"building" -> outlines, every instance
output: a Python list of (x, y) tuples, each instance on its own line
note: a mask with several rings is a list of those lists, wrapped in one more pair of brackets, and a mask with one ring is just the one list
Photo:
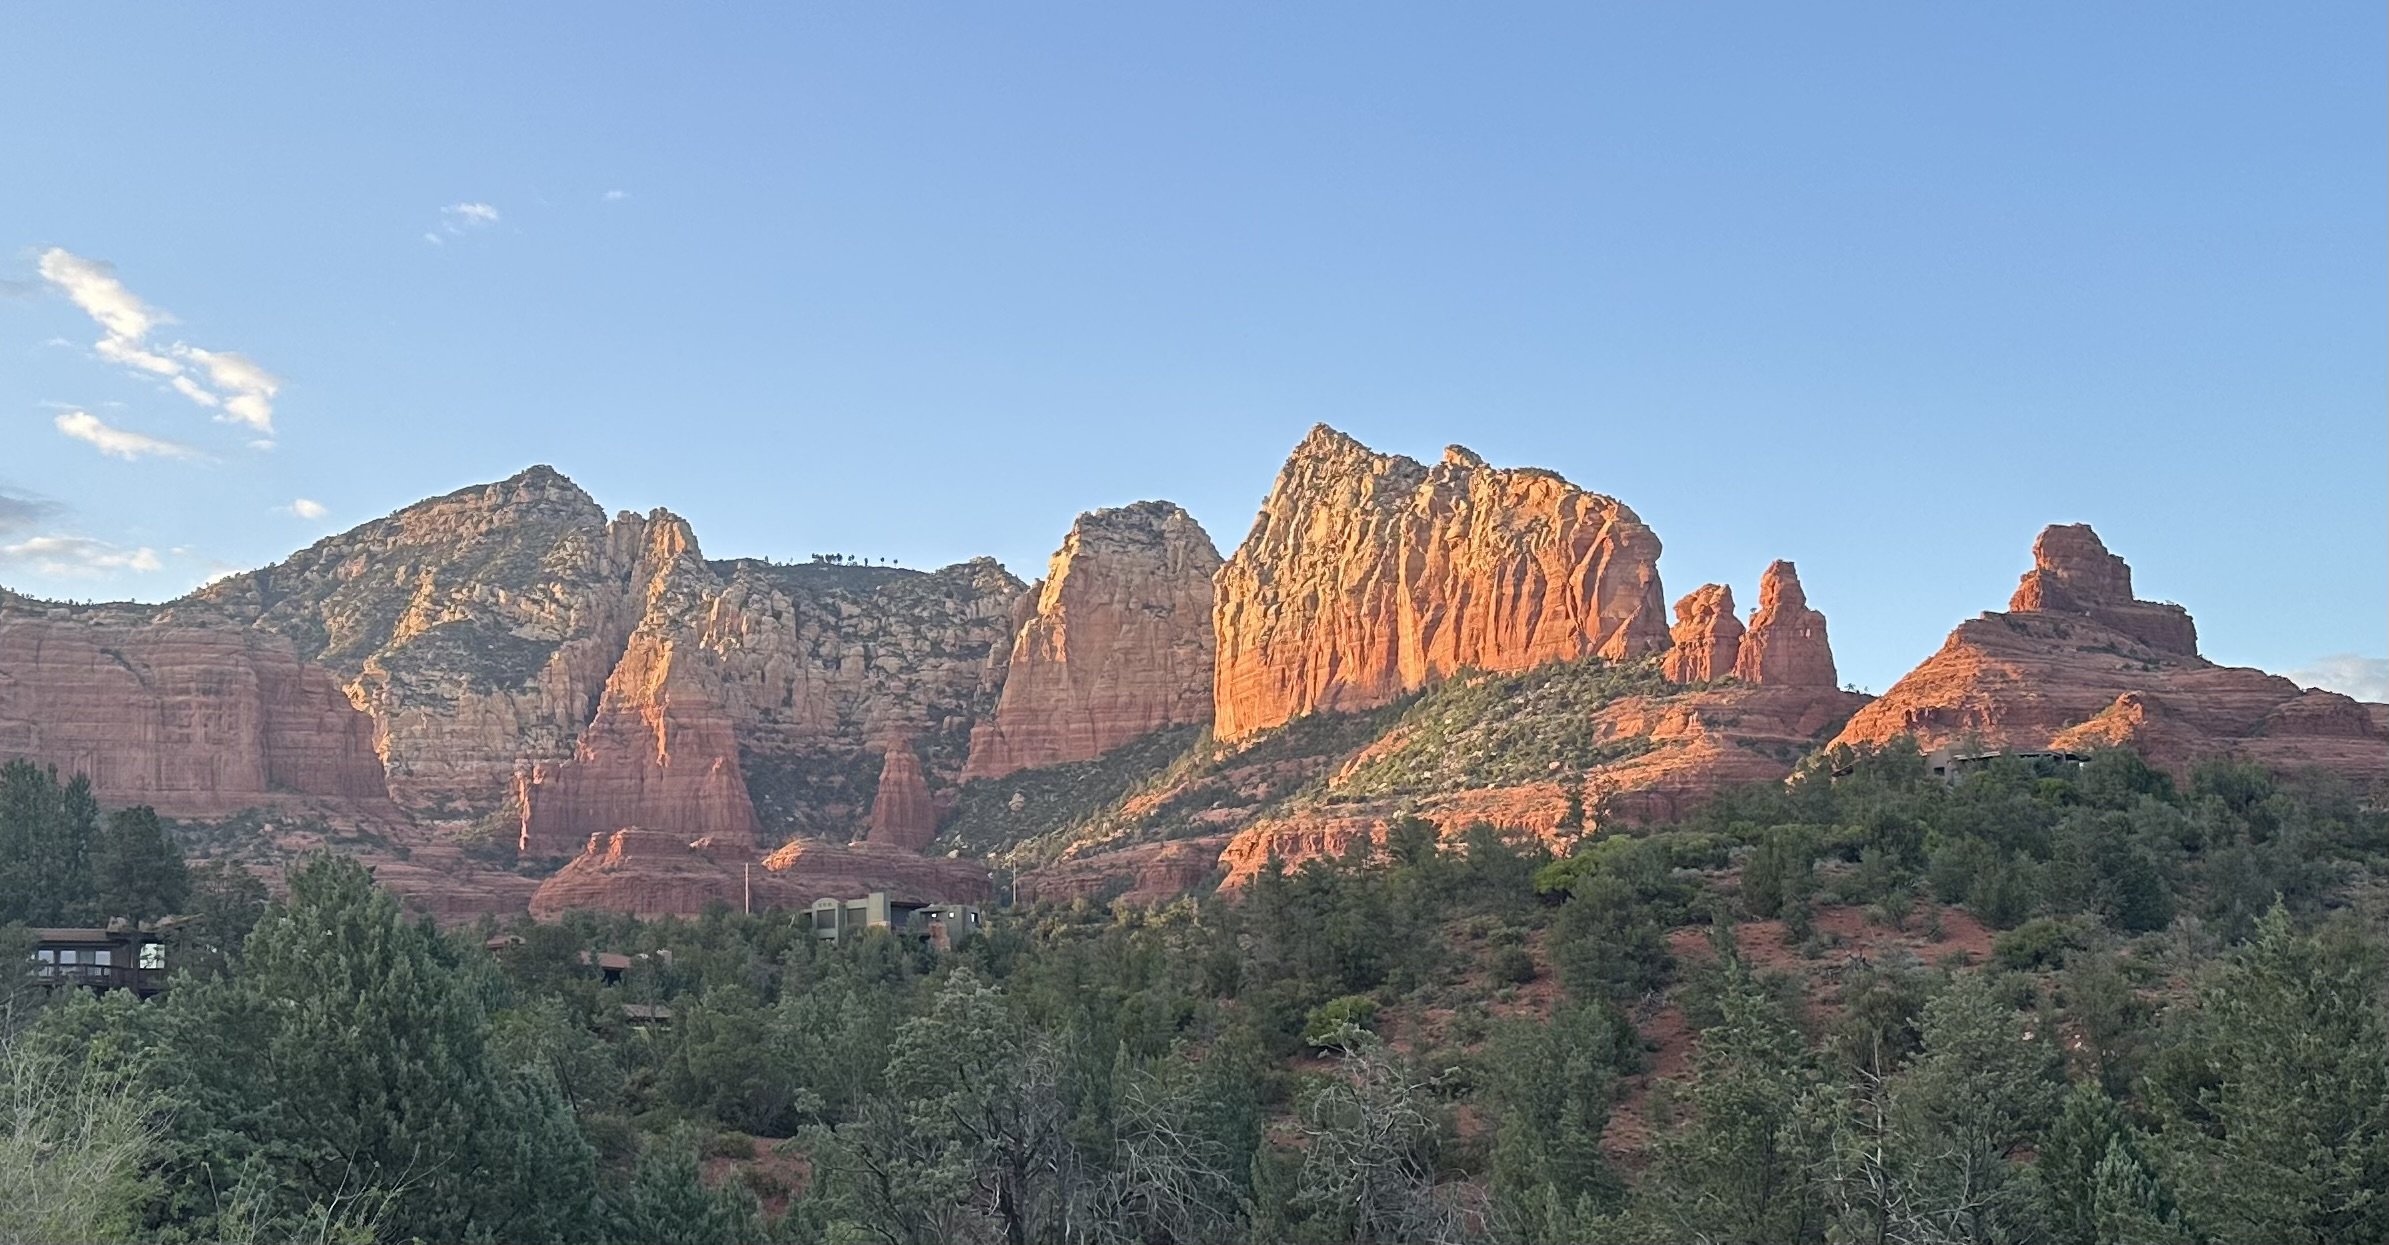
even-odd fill
[(154, 926), (138, 926), (119, 920), (104, 928), (44, 928), (35, 930), (34, 979), (43, 986), (79, 986), (97, 990), (128, 989), (144, 999), (162, 992), (167, 984), (166, 949), (163, 933)]
[(875, 928), (927, 938), (934, 946), (950, 947), (955, 939), (981, 928), (981, 914), (974, 904), (925, 904), (891, 900), (886, 892), (876, 892), (854, 899), (819, 898), (799, 918), (818, 937), (834, 941)]

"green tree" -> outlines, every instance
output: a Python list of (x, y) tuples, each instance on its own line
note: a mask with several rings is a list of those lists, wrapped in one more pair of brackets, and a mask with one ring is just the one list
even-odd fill
[(369, 1203), (379, 1208), (378, 1229), (396, 1238), (558, 1240), (585, 1236), (594, 1199), (594, 1157), (552, 1079), (536, 1069), (506, 1069), (488, 1054), (484, 993), (450, 945), (427, 925), (404, 922), (396, 901), (353, 861), (326, 855), (313, 858), (291, 874), (289, 898), (269, 909), (250, 938), (235, 977), (186, 982), (171, 995), (162, 1069), (179, 1109), (168, 1215), (207, 1226), (222, 1210), (213, 1194), (246, 1176), (261, 1195), (268, 1224), (303, 1225), (330, 1209)]
[(672, 1241), (675, 1245), (747, 1245), (763, 1238), (761, 1213), (753, 1196), (732, 1182), (711, 1189), (702, 1182), (698, 1135), (684, 1128), (649, 1139), (641, 1153), (630, 1183), (605, 1198), (605, 1237), (625, 1245)]
[[(2370, 953), (2335, 947), (2293, 931), (2286, 910), (2278, 905), (2259, 922), (2255, 941), (2234, 955), (2199, 994), (2199, 1010), (2176, 1053), (2189, 1065), (2153, 1084), (2170, 1178), (2190, 1225), (2216, 1239), (2323, 1243), (2389, 1239), (2389, 1032), (2378, 991), (2379, 970)], [(2223, 770), (2213, 781), (2236, 781), (2246, 776)]]
[(1889, 1088), (1894, 1178), (1905, 1188), (1905, 1204), (1919, 1234), (1932, 1233), (1931, 1239), (1977, 1243), (2032, 1241), (2041, 1234), (2041, 1208), (2031, 1182), (2020, 1179), (2020, 1154), (2049, 1125), (2062, 1084), (2056, 1052), (2048, 1034), (2026, 1032), (2026, 1019), (2000, 999), (1992, 977), (1979, 973), (1962, 976), (1924, 1008), (1921, 1053), (1891, 1079)]
[(191, 896), (191, 881), (181, 853), (166, 834), (153, 808), (139, 806), (112, 813), (99, 836), (92, 856), (98, 911), (103, 918), (125, 917), (139, 922), (184, 913)]
[(62, 784), (55, 771), (16, 759), (0, 766), (0, 922), (43, 926), (89, 924), (96, 916), (91, 854), (100, 814), (87, 777), (79, 775)]
[(1726, 962), (1717, 1001), (1722, 1020), (1701, 1034), (1693, 1054), (1691, 1080), (1684, 1090), (1685, 1118), (1655, 1149), (1646, 1214), (1653, 1220), (1655, 1239), (1716, 1241), (1723, 1245), (1792, 1245), (1818, 1239), (1825, 1223), (1825, 1210), (1811, 1179), (1823, 1156), (1824, 1137), (1809, 1118), (1808, 1100), (1819, 1086), (1819, 1073), (1801, 1035), (1738, 959)]
[(2050, 1238), (2064, 1245), (2113, 1245), (2157, 1239), (2152, 1233), (2172, 1219), (2171, 1199), (2150, 1167), (2143, 1144), (2118, 1105), (2095, 1080), (2074, 1084), (2056, 1119), (2041, 1140), (2036, 1165), (2047, 1200)]

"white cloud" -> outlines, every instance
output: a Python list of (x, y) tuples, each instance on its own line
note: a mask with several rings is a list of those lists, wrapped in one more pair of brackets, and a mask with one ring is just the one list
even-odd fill
[(312, 521), (324, 518), (328, 513), (328, 508), (321, 503), (314, 500), (302, 497), (294, 500), (288, 508), (290, 512), (300, 519)]
[(629, 198), (629, 192), (619, 189), (608, 189), (601, 197), (604, 202), (618, 202)]
[(84, 258), (54, 246), (40, 255), (37, 271), (103, 327), (109, 338), (138, 343), (158, 324), (171, 322), (173, 318), (151, 307), (120, 283), (109, 263)]
[(278, 393), (281, 381), (251, 360), (237, 353), (208, 351), (195, 347), (177, 346), (176, 354), (203, 367), (222, 399), (225, 420), (246, 424), (262, 433), (272, 433), (272, 400)]
[(91, 444), (103, 454), (131, 461), (144, 457), (158, 457), (180, 459), (196, 459), (205, 457), (192, 447), (111, 426), (85, 411), (69, 410), (57, 416), (53, 422), (62, 435)]
[(155, 551), (146, 547), (128, 549), (87, 537), (43, 534), (14, 544), (0, 544), (0, 566), (30, 569), (39, 574), (62, 577), (88, 577), (124, 571), (153, 572), (163, 567)]
[(501, 211), (489, 203), (476, 201), (464, 201), (440, 208), (439, 232), (427, 232), (424, 236), (426, 241), (436, 245), (444, 245), (444, 236), (459, 236), (496, 225), (501, 219)]
[(2337, 654), (2316, 659), (2304, 667), (2287, 672), (2287, 677), (2306, 687), (2318, 687), (2342, 693), (2366, 702), (2389, 702), (2389, 658), (2367, 657), (2355, 654)]
[[(93, 348), (103, 358), (135, 370), (164, 378), (175, 391), (200, 406), (218, 411), (218, 421), (244, 424), (262, 433), (272, 434), (273, 402), (282, 381), (245, 356), (230, 351), (212, 351), (178, 341), (156, 349), (146, 340), (157, 326), (175, 322), (173, 317), (145, 302), (117, 280), (112, 265), (53, 247), (40, 255), (39, 274), (100, 324), (105, 336)], [(205, 385), (193, 375), (194, 366), (206, 376)]]

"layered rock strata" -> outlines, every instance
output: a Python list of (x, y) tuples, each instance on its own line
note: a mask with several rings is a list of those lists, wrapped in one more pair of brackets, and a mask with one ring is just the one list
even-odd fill
[(1668, 643), (1655, 536), (1623, 502), (1582, 490), (1547, 470), (1495, 469), (1456, 445), (1433, 467), (1374, 451), (1323, 425), (1314, 429), (1287, 460), (1252, 529), (1215, 579), (1216, 658), (1214, 735), (1236, 740), (1317, 710), (1358, 710), (1380, 705), (1464, 667), (1505, 672), (1588, 655), (1624, 661), (1658, 652)]
[(351, 705), (331, 676), (298, 660), (286, 641), (238, 628), (162, 625), (129, 615), (40, 607), (8, 597), (0, 600), (0, 759), (24, 758), (89, 778), (104, 805), (149, 804), (168, 817), (209, 819), (256, 807), (314, 806), (352, 819), (397, 817), (386, 801), (381, 765), (372, 748), (373, 723)]
[(1961, 623), (1938, 652), (1853, 718), (1834, 743), (1876, 747), (1906, 735), (1928, 751), (1981, 752), (2131, 746), (2157, 764), (2181, 771), (2203, 758), (2240, 757), (2286, 769), (2317, 767), (2363, 783), (2389, 779), (2389, 740), (2375, 708), (2253, 669), (2217, 666), (2197, 655), (2194, 623), (2181, 606), (2133, 599), (2129, 569), (2084, 525), (2049, 527), (2034, 544), (2035, 561), (2006, 610)]
[(1211, 720), (1213, 675), (1212, 582), (1222, 561), (1205, 532), (1182, 508), (1168, 502), (1151, 501), (1080, 515), (1034, 591), (1034, 608), (1014, 638), (994, 717), (973, 732), (965, 778), (994, 778), (1026, 768), (1092, 759), (1156, 729)]

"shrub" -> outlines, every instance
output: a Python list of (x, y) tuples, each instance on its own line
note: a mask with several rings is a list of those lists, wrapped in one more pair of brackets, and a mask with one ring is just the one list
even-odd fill
[(1364, 1030), (1371, 1028), (1378, 1009), (1376, 1000), (1366, 995), (1348, 995), (1339, 997), (1312, 1009), (1306, 1018), (1305, 1039), (1312, 1046), (1325, 1046), (1333, 1044), (1336, 1034), (1347, 1025)]
[(1532, 956), (1523, 947), (1507, 946), (1498, 950), (1492, 959), (1491, 969), (1494, 979), (1499, 982), (1522, 984), (1534, 980), (1539, 971)]

